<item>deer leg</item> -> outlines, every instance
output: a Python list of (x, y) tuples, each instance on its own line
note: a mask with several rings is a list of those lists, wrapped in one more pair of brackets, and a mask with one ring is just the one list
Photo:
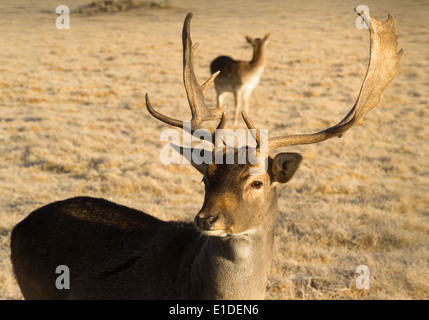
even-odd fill
[(217, 97), (217, 108), (222, 108), (224, 104), (223, 102), (224, 100), (225, 92), (221, 93), (223, 92), (218, 92)]
[(244, 111), (245, 111), (248, 116), (249, 114), (249, 103), (251, 92), (246, 92), (244, 95)]
[(238, 124), (237, 123), (240, 111), (241, 103), (241, 94), (240, 92), (236, 92), (234, 91), (235, 106), (236, 108), (235, 112), (234, 125)]

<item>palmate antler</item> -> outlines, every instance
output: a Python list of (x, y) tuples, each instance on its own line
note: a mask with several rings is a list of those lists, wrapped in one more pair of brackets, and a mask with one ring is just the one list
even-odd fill
[[(395, 30), (396, 21), (390, 13), (386, 22), (382, 22), (369, 15), (365, 16), (365, 22), (369, 28), (370, 38), (370, 55), (368, 69), (355, 105), (344, 119), (334, 126), (319, 132), (311, 134), (298, 134), (275, 137), (268, 139), (268, 149), (271, 150), (282, 147), (297, 145), (317, 143), (331, 138), (336, 136), (340, 137), (349, 129), (354, 126), (363, 124), (365, 115), (375, 107), (379, 102), (382, 94), (386, 87), (395, 77), (399, 71), (398, 63), (403, 53), (403, 50), (397, 51), (397, 37)], [(243, 115), (247, 124), (249, 122), (245, 115)], [(357, 14), (361, 16), (361, 13), (355, 10)]]
[[(340, 137), (353, 126), (364, 124), (364, 116), (379, 103), (381, 96), (386, 87), (395, 77), (399, 71), (398, 63), (404, 50), (397, 51), (397, 37), (395, 33), (395, 20), (390, 13), (386, 22), (378, 21), (373, 16), (366, 15), (364, 20), (369, 29), (370, 37), (370, 54), (368, 68), (356, 103), (344, 119), (337, 124), (320, 132), (309, 134), (297, 134), (268, 138), (268, 151), (287, 146), (317, 143), (335, 137)], [(191, 133), (201, 128), (202, 123), (209, 120), (220, 119), (217, 129), (223, 129), (226, 123), (225, 114), (222, 108), (209, 109), (204, 102), (206, 92), (214, 80), (218, 73), (214, 73), (202, 86), (198, 85), (192, 62), (192, 55), (198, 44), (192, 46), (190, 34), (190, 23), (193, 13), (189, 13), (185, 19), (182, 36), (183, 44), (183, 73), (184, 83), (192, 116), (190, 129)], [(155, 110), (151, 105), (147, 94), (146, 101), (147, 108), (152, 116), (170, 125), (185, 129), (183, 121), (168, 117)], [(260, 134), (246, 114), (242, 112), (243, 119), (256, 140), (258, 150), (261, 144)], [(212, 132), (212, 143), (216, 144), (215, 136)], [(358, 15), (363, 14), (355, 10)]]
[[(201, 124), (206, 121), (220, 119), (217, 129), (223, 129), (226, 122), (224, 107), (211, 109), (207, 107), (204, 101), (205, 96), (208, 89), (212, 84), (219, 72), (214, 73), (204, 84), (199, 85), (196, 78), (192, 61), (193, 59), (193, 53), (198, 46), (198, 43), (193, 46), (190, 34), (190, 24), (193, 14), (189, 12), (185, 19), (182, 33), (183, 51), (183, 80), (192, 116), (190, 123), (190, 130), (192, 135), (197, 130), (201, 128)], [(156, 118), (170, 125), (184, 129), (184, 122), (181, 120), (174, 119), (161, 114), (152, 107), (148, 95), (146, 93), (146, 105), (150, 114)], [(212, 142), (215, 143), (214, 136), (212, 133)]]

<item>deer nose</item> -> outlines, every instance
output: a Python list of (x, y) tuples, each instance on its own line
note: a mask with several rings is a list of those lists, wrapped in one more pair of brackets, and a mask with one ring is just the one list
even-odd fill
[(195, 218), (195, 223), (200, 229), (205, 230), (209, 230), (213, 229), (216, 222), (219, 218), (219, 215), (206, 215), (206, 216), (198, 214)]

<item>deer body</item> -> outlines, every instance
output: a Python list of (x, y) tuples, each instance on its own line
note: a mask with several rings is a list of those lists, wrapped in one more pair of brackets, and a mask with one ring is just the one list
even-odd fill
[[(183, 248), (176, 247), (184, 242), (199, 244), (198, 234), (191, 224), (167, 223), (138, 211), (118, 205), (102, 199), (80, 197), (50, 204), (35, 211), (14, 228), (12, 236), (12, 259), (17, 280), (26, 299), (131, 299), (170, 298), (175, 279), (167, 279), (181, 265), (174, 255), (182, 253)], [(58, 290), (55, 285), (55, 270), (58, 265), (66, 265), (70, 270), (70, 290)], [(170, 264), (160, 264), (159, 259), (164, 256), (168, 249), (172, 250), (170, 254), (172, 260)], [(158, 269), (160, 277), (153, 276), (147, 277), (146, 273), (151, 274)], [(32, 280), (32, 275), (40, 273), (44, 276)], [(55, 234), (55, 237), (43, 237), (42, 234)], [(23, 240), (18, 236), (23, 233), (28, 234)], [(168, 229), (168, 234), (161, 231)], [(111, 287), (113, 281), (117, 286)], [(125, 282), (126, 286), (118, 285)]]
[[(242, 190), (231, 186), (236, 180), (221, 179), (224, 173), (242, 169), (224, 165), (211, 180), (215, 187), (206, 191), (206, 201), (196, 219), (196, 224), (208, 230), (212, 227), (211, 217), (218, 217), (216, 222), (224, 234), (207, 230), (202, 235), (192, 223), (162, 221), (142, 212), (101, 199), (86, 197), (79, 197), (53, 203), (36, 210), (14, 228), (11, 242), (14, 270), (25, 299), (260, 299), (264, 296), (271, 260), (276, 210), (276, 194), (273, 187), (263, 194), (264, 202), (259, 198), (239, 200), (236, 204), (250, 220), (248, 225), (234, 233), (228, 233), (224, 220), (234, 226), (241, 224), (230, 219), (223, 210), (231, 200), (231, 194), (243, 194)], [(57, 290), (55, 269), (60, 265), (66, 265), (70, 271), (70, 290)], [(34, 274), (44, 275), (34, 278)]]
[[(369, 16), (365, 21), (370, 28), (370, 56), (368, 70), (356, 103), (343, 120), (331, 127), (317, 133), (285, 135), (268, 139), (267, 145), (246, 114), (242, 112), (243, 119), (256, 142), (255, 154), (257, 162), (246, 159), (244, 163), (239, 161), (242, 151), (249, 151), (250, 147), (237, 148), (220, 144), (222, 149), (218, 149), (217, 136), (212, 135), (213, 148), (210, 152), (211, 163), (195, 161), (191, 155), (199, 149), (178, 147), (181, 153), (203, 177), (205, 187), (204, 202), (193, 223), (163, 221), (142, 212), (101, 199), (80, 197), (52, 203), (33, 212), (13, 229), (11, 240), (11, 258), (17, 281), (26, 299), (254, 299), (263, 299), (271, 262), (277, 207), (276, 185), (292, 180), (303, 158), (299, 153), (282, 152), (272, 157), (269, 152), (281, 147), (316, 143), (341, 136), (352, 127), (363, 123), (365, 115), (377, 105), (384, 90), (399, 71), (398, 63), (403, 51), (397, 52), (397, 37), (394, 32), (395, 21), (390, 14), (388, 20), (382, 23)], [(197, 48), (191, 44), (190, 23), (193, 14), (187, 14), (183, 28), (183, 79), (192, 115), (189, 128), (184, 122), (164, 115), (153, 108), (146, 94), (146, 106), (152, 116), (168, 124), (195, 133), (207, 120), (219, 120), (218, 130), (224, 129), (226, 121), (222, 106), (211, 110), (204, 102), (206, 92), (219, 73), (213, 74), (202, 86), (197, 83), (192, 62), (192, 53)], [(70, 272), (70, 289), (58, 289), (56, 267), (66, 265)], [(231, 154), (234, 159), (233, 164), (216, 163), (219, 155), (225, 159)], [(263, 150), (264, 144), (269, 150)]]
[(235, 60), (227, 56), (221, 56), (215, 59), (211, 64), (210, 69), (212, 74), (220, 70), (220, 74), (215, 78), (215, 86), (217, 97), (218, 108), (223, 105), (224, 94), (231, 91), (234, 95), (235, 107), (235, 115), (234, 122), (236, 125), (243, 100), (244, 102), (244, 110), (248, 115), (249, 111), (249, 101), (251, 94), (257, 85), (265, 67), (265, 47), (268, 42), (269, 34), (268, 34), (262, 39), (253, 39), (247, 36), (246, 37), (247, 41), (253, 46), (253, 58), (249, 61)]

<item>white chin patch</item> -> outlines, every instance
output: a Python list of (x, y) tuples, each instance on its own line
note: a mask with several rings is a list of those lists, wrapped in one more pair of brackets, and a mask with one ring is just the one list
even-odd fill
[(224, 230), (200, 230), (202, 234), (209, 236), (225, 237), (229, 234)]
[(255, 229), (251, 229), (244, 232), (238, 233), (228, 233), (227, 231), (223, 230), (200, 230), (202, 234), (209, 236), (225, 237), (228, 236), (238, 236), (249, 235), (255, 233)]

